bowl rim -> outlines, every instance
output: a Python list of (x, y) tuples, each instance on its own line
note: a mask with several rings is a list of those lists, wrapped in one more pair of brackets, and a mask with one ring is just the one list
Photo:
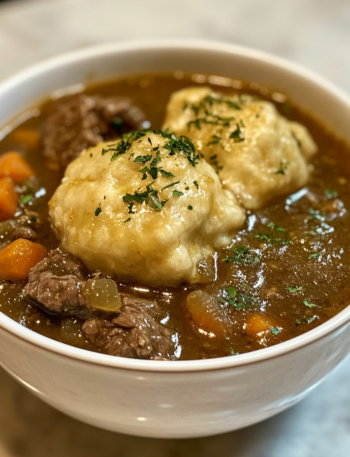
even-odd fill
[[(319, 340), (338, 330), (350, 321), (350, 305), (332, 318), (315, 328), (301, 335), (267, 348), (263, 348), (252, 352), (210, 359), (195, 360), (163, 361), (131, 359), (98, 353), (74, 347), (51, 339), (24, 327), (0, 311), (0, 329), (5, 331), (37, 348), (65, 357), (86, 363), (119, 369), (143, 372), (183, 373), (233, 369), (270, 360), (298, 350)], [(144, 50), (152, 52), (169, 49), (217, 52), (223, 52), (266, 62), (270, 65), (281, 68), (312, 83), (347, 105), (350, 113), (350, 99), (348, 95), (328, 80), (288, 60), (257, 50), (233, 44), (217, 41), (186, 39), (153, 40), (131, 41), (102, 44), (62, 54), (34, 65), (18, 73), (0, 84), (0, 97), (20, 83), (27, 79), (39, 76), (43, 73), (74, 62), (87, 60), (102, 56), (117, 55), (118, 53)]]

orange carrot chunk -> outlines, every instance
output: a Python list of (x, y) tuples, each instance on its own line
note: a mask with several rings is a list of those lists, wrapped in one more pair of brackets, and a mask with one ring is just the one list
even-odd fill
[(41, 245), (25, 239), (18, 239), (0, 251), (0, 279), (14, 281), (27, 279), (30, 269), (33, 267), (47, 255), (46, 249)]
[(16, 212), (18, 203), (18, 195), (15, 191), (13, 182), (7, 178), (2, 178), (0, 181), (0, 221), (6, 220), (14, 216)]
[(258, 336), (258, 334), (266, 332), (270, 330), (275, 326), (273, 321), (269, 318), (259, 313), (254, 313), (250, 316), (249, 316), (244, 327), (244, 332), (251, 336)]
[(26, 180), (33, 176), (34, 176), (34, 172), (28, 163), (24, 160), (22, 156), (16, 152), (9, 152), (0, 157), (0, 178), (7, 177), (11, 178), (15, 183), (18, 183)]
[(32, 149), (33, 149), (39, 146), (40, 142), (40, 135), (38, 131), (32, 129), (28, 129), (22, 128), (20, 129), (16, 129), (10, 134), (10, 138), (15, 141)]

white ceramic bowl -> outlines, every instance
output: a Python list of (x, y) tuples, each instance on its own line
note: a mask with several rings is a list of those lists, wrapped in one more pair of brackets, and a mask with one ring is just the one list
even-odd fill
[[(258, 422), (283, 410), (300, 400), (350, 352), (350, 306), (334, 318), (305, 334), (276, 346), (251, 353), (230, 357), (207, 360), (173, 362), (134, 360), (103, 355), (71, 347), (49, 339), (27, 329), (0, 313), (0, 363), (5, 370), (44, 401), (75, 418), (109, 430), (151, 437), (190, 437), (210, 435), (237, 429)], [(259, 83), (287, 95), (297, 104), (313, 114), (339, 136), (350, 142), (350, 102), (346, 95), (321, 78), (279, 58), (244, 48), (218, 43), (176, 41), (108, 45), (81, 51), (54, 59), (23, 72), (0, 86), (0, 125), (4, 125), (12, 118), (46, 97), (53, 91), (91, 80), (100, 81), (123, 75), (153, 72), (184, 71), (220, 75)]]

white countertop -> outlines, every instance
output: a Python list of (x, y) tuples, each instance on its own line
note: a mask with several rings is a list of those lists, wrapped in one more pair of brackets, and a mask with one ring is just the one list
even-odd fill
[[(208, 0), (32, 0), (19, 0), (0, 5), (0, 80), (33, 63), (61, 52), (108, 41), (164, 37), (200, 38), (221, 40), (257, 48), (291, 59), (327, 77), (350, 94), (350, 2), (345, 0)], [(210, 457), (350, 457), (350, 358), (303, 401), (292, 409), (258, 425), (236, 432), (209, 438), (189, 440), (161, 440), (132, 437), (103, 431), (68, 418), (40, 401), (0, 370), (0, 457), (122, 457), (126, 456), (159, 457)]]

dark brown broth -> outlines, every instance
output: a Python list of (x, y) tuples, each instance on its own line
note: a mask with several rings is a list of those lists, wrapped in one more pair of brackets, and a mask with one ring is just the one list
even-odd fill
[[(350, 207), (350, 189), (348, 183), (350, 168), (350, 156), (348, 148), (308, 115), (294, 107), (281, 103), (276, 105), (282, 114), (307, 126), (319, 148), (319, 152), (312, 162), (314, 169), (307, 187), (310, 192), (289, 205), (288, 197), (280, 198), (256, 213), (249, 212), (246, 224), (233, 241), (236, 246), (249, 246), (259, 252), (260, 262), (255, 264), (227, 263), (222, 259), (233, 253), (228, 249), (217, 254), (217, 280), (203, 288), (219, 297), (227, 286), (235, 286), (238, 291), (256, 299), (249, 307), (239, 310), (230, 307), (229, 312), (235, 322), (232, 338), (224, 340), (200, 333), (193, 325), (186, 307), (186, 298), (189, 292), (202, 286), (183, 286), (178, 288), (150, 289), (144, 286), (118, 283), (121, 291), (136, 292), (141, 296), (156, 298), (165, 309), (169, 317), (168, 324), (178, 335), (180, 359), (193, 359), (224, 356), (234, 353), (244, 353), (287, 340), (303, 333), (326, 321), (348, 305), (350, 296), (348, 281), (350, 270), (350, 254), (347, 248), (349, 235), (350, 216), (346, 209)], [(173, 75), (146, 76), (124, 79), (89, 88), (86, 92), (106, 96), (122, 95), (129, 96), (146, 114), (152, 128), (160, 128), (164, 115), (166, 104), (172, 92), (190, 85), (196, 85), (189, 75), (177, 80)], [(23, 284), (3, 282), (1, 286), (0, 310), (21, 324), (46, 336), (65, 343), (92, 350), (98, 350), (86, 341), (80, 330), (81, 321), (73, 318), (62, 319), (48, 315), (35, 306), (26, 302), (21, 295)], [(46, 189), (46, 194), (33, 202), (32, 209), (40, 213), (45, 222), (39, 233), (39, 241), (49, 249), (57, 247), (58, 243), (47, 222), (47, 203), (62, 178), (59, 172), (48, 168), (41, 155), (40, 148), (30, 148), (16, 140), (15, 130), (0, 142), (0, 153), (15, 150), (21, 152), (35, 170), (41, 188)], [(248, 316), (257, 311), (265, 314), (275, 321), (276, 333), (265, 333), (260, 339), (244, 333), (243, 328)], [(54, 108), (55, 102), (50, 100), (40, 108), (40, 115), (26, 121), (19, 127), (41, 131), (46, 118)], [(260, 95), (258, 87), (245, 85), (241, 91)], [(338, 195), (335, 199), (324, 196), (327, 189), (335, 189)], [(284, 228), (285, 233), (267, 226), (270, 221)], [(211, 85), (216, 90), (226, 93), (233, 93), (232, 89)], [(301, 292), (289, 292), (286, 287), (303, 287)], [(277, 238), (291, 239), (290, 245), (282, 245)], [(336, 202), (341, 211), (327, 211)], [(275, 239), (275, 244), (264, 243), (263, 237)], [(308, 259), (311, 253), (322, 253), (318, 258)], [(0, 237), (4, 242), (10, 237), (4, 232)], [(318, 306), (311, 308), (305, 305), (304, 300)], [(271, 100), (269, 94), (262, 97)]]

